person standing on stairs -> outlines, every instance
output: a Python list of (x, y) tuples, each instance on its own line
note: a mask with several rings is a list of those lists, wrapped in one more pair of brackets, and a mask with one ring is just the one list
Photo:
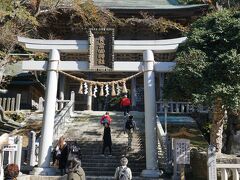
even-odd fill
[(116, 168), (115, 174), (114, 176), (116, 180), (131, 180), (132, 178), (132, 173), (130, 168), (128, 166), (127, 168), (128, 160), (126, 157), (122, 157), (124, 158), (120, 158), (122, 159), (120, 160), (121, 166), (120, 166)]
[(126, 96), (128, 95), (123, 95), (125, 96), (121, 99), (120, 103), (120, 107), (123, 109), (124, 115), (125, 116), (129, 113), (130, 109), (131, 103), (130, 99)]
[(131, 115), (129, 115), (128, 119), (125, 124), (125, 131), (127, 132), (128, 136), (128, 150), (131, 150), (132, 140), (133, 136), (133, 132), (134, 132), (136, 128), (136, 124), (134, 120), (133, 121), (133, 116)]
[(111, 131), (110, 127), (108, 123), (104, 123), (104, 127), (103, 142), (102, 154), (104, 157), (105, 153), (105, 150), (107, 146), (109, 149), (109, 156), (112, 156), (112, 149), (111, 145), (112, 146)]
[(110, 125), (112, 121), (111, 116), (110, 118), (109, 112), (107, 112), (101, 117), (100, 122), (100, 124), (104, 125), (103, 126), (107, 123)]

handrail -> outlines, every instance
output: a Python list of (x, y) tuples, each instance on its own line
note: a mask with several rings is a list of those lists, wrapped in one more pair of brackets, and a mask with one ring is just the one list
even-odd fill
[[(56, 103), (56, 111), (61, 111), (64, 106), (65, 105), (67, 105), (65, 104), (71, 101), (69, 100), (58, 100), (57, 98)], [(41, 97), (39, 99), (38, 107), (37, 108), (39, 112), (42, 112), (44, 109), (44, 105), (42, 104), (46, 101)]]
[(61, 120), (64, 116), (66, 116), (67, 113), (70, 113), (70, 110), (73, 105), (73, 103), (71, 100), (63, 109), (63, 110), (58, 113), (55, 117), (54, 124), (57, 125)]
[(161, 124), (158, 116), (156, 116), (156, 123), (157, 137), (160, 143), (162, 151), (163, 151), (164, 159), (164, 166), (166, 171), (170, 172), (171, 161), (172, 157), (171, 159), (171, 147), (169, 145), (168, 141), (168, 137), (163, 128)]
[(235, 168), (240, 169), (240, 164), (216, 164), (216, 167), (219, 168)]
[(216, 163), (217, 160), (216, 155), (216, 149), (214, 146), (210, 145), (209, 144), (208, 151), (208, 158), (207, 162), (208, 170), (208, 179), (211, 180), (217, 180), (217, 170), (220, 170), (221, 180), (228, 180), (229, 178), (229, 172), (232, 176), (231, 180), (239, 180), (240, 178), (239, 169), (240, 171), (240, 164), (230, 164)]
[[(75, 94), (72, 90), (71, 95), (71, 99), (66, 101), (68, 102), (65, 107), (64, 106), (60, 112), (56, 114), (54, 121), (54, 132), (53, 143), (56, 140), (66, 132), (67, 128), (67, 123), (69, 123), (71, 122), (71, 118), (73, 114), (74, 101), (75, 97)], [(65, 101), (67, 100), (63, 100)]]
[(163, 128), (161, 124), (158, 116), (156, 117), (157, 129), (158, 138), (162, 138), (161, 137), (166, 135)]
[(238, 170), (240, 170), (240, 164), (216, 164), (216, 168), (219, 169), (221, 169), (221, 180), (228, 180), (228, 173), (227, 169), (228, 169), (232, 171), (232, 180), (239, 180), (240, 176)]

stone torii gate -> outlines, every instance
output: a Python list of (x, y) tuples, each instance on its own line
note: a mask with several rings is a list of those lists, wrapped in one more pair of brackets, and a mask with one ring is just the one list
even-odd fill
[[(142, 171), (142, 177), (159, 177), (157, 152), (156, 121), (156, 108), (155, 85), (155, 72), (171, 72), (176, 62), (155, 62), (154, 57), (154, 53), (173, 53), (177, 51), (179, 44), (186, 41), (186, 37), (181, 38), (162, 40), (115, 40), (113, 45), (114, 49), (114, 53), (143, 53), (143, 61), (137, 62), (125, 62), (117, 61), (113, 62), (113, 67), (112, 71), (117, 72), (135, 72), (144, 71), (144, 97), (145, 119), (146, 157), (146, 169)], [(35, 168), (35, 173), (46, 175), (51, 175), (51, 169), (49, 168), (53, 135), (55, 110), (58, 82), (58, 70), (65, 71), (90, 71), (88, 61), (60, 61), (60, 52), (69, 53), (87, 53), (89, 49), (89, 42), (86, 40), (50, 40), (30, 39), (22, 37), (18, 37), (18, 41), (23, 43), (28, 50), (40, 52), (49, 52), (49, 61), (23, 61), (22, 69), (32, 71), (47, 71), (47, 76), (45, 98), (45, 104), (43, 116), (43, 122), (39, 158), (39, 168)]]

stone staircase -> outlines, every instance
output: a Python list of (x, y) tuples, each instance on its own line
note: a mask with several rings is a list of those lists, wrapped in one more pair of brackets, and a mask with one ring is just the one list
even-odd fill
[[(122, 113), (118, 112), (110, 112), (110, 116), (111, 116), (113, 120), (111, 124), (112, 146), (112, 156), (101, 156), (102, 148), (102, 137), (104, 128), (99, 122), (100, 118), (105, 112), (84, 112), (79, 114), (69, 126), (67, 132), (64, 134), (68, 141), (76, 141), (80, 145), (82, 153), (82, 165), (88, 180), (97, 179), (102, 179), (100, 180), (109, 179), (113, 179), (116, 167), (120, 165), (120, 161), (121, 157), (126, 156), (129, 161), (128, 165), (131, 169), (133, 174), (134, 179), (140, 179), (140, 174), (143, 169), (145, 169), (145, 156), (144, 123), (144, 115), (141, 113), (133, 113), (134, 119), (139, 129), (133, 134), (132, 150), (127, 150), (127, 134), (124, 134), (123, 127), (124, 121)], [(108, 153), (108, 148), (104, 151)]]

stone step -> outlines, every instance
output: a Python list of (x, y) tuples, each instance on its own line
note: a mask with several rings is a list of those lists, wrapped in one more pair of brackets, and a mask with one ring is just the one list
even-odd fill
[[(102, 142), (98, 144), (87, 144), (80, 146), (82, 145), (78, 146), (81, 148), (81, 151), (85, 151), (83, 150), (87, 151), (96, 152), (97, 150), (101, 150), (102, 148)], [(118, 142), (114, 143), (116, 142), (113, 142), (112, 149), (118, 152), (122, 152), (121, 151), (126, 149), (127, 147), (127, 142), (119, 144), (115, 144)], [(131, 146), (133, 150), (138, 150), (141, 146), (140, 144), (136, 143), (132, 143), (132, 146)]]
[[(87, 158), (89, 158), (89, 156), (95, 156), (95, 155), (97, 156), (102, 155), (102, 149), (98, 149), (100, 150), (93, 152), (81, 151), (83, 157), (84, 156)], [(112, 155), (115, 156), (119, 156), (123, 155), (122, 156), (127, 154), (127, 155), (131, 154), (131, 152), (125, 151), (124, 150), (120, 151), (115, 151), (113, 148), (112, 153)], [(109, 151), (107, 148), (105, 151), (106, 155), (107, 153), (108, 155)], [(144, 154), (144, 152), (136, 152), (139, 154)]]
[[(86, 163), (93, 163), (91, 162), (98, 163), (118, 163), (119, 165), (120, 161), (120, 157), (115, 158), (117, 159), (112, 159), (108, 158), (108, 155), (107, 157), (103, 157), (103, 159), (84, 159), (83, 157), (82, 161), (83, 165), (84, 163), (88, 164)], [(132, 158), (128, 157), (127, 157), (129, 160), (129, 164), (135, 164), (136, 161), (141, 164), (141, 163), (145, 164), (145, 159), (141, 159), (137, 160), (133, 157)]]
[[(101, 129), (97, 131), (94, 130), (95, 128), (88, 128), (88, 131), (82, 131), (76, 130), (69, 128), (67, 129), (72, 131), (69, 131), (71, 132), (67, 131), (66, 134), (69, 133), (73, 133), (74, 135), (75, 136), (70, 138), (78, 138), (82, 136), (86, 137), (87, 136), (96, 137), (100, 137), (102, 136), (104, 131), (103, 128), (101, 131)], [(112, 127), (111, 131), (111, 135), (114, 137), (127, 137), (127, 133), (123, 133), (125, 132), (122, 130), (114, 130)], [(144, 133), (138, 131), (134, 131), (134, 135), (142, 137)], [(97, 128), (99, 127), (95, 127)]]
[[(144, 124), (142, 120), (143, 116), (140, 116), (140, 119), (134, 118), (137, 123), (139, 130), (134, 132), (133, 138), (132, 145), (133, 150), (127, 150), (128, 135), (123, 131), (124, 123), (122, 112), (117, 115), (112, 115), (110, 114), (113, 120), (111, 124), (111, 133), (113, 145), (112, 146), (112, 156), (101, 156), (102, 148), (102, 139), (104, 128), (99, 122), (102, 114), (97, 116), (93, 116), (86, 115), (74, 120), (73, 122), (68, 124), (68, 129), (64, 136), (68, 136), (67, 140), (77, 141), (77, 144), (80, 146), (82, 154), (82, 166), (87, 176), (93, 179), (104, 179), (106, 176), (106, 179), (112, 179), (115, 172), (116, 167), (120, 166), (120, 160), (122, 156), (127, 156), (129, 162), (128, 166), (132, 169), (133, 175), (138, 177), (143, 169), (145, 169), (146, 160), (145, 159), (145, 135), (143, 130)], [(106, 148), (105, 153), (108, 153), (108, 148)]]
[[(67, 180), (67, 175), (63, 176), (45, 176), (29, 175), (22, 175), (17, 177), (18, 180)], [(86, 180), (114, 180), (116, 179), (112, 176), (104, 176), (98, 177), (100, 176), (86, 176)], [(149, 178), (137, 177), (133, 177), (133, 179), (131, 180), (147, 180)], [(150, 179), (149, 180), (169, 180), (171, 179), (160, 178), (156, 178), (154, 179), (152, 178)]]
[[(92, 166), (101, 167), (110, 167), (108, 166), (112, 167), (116, 167), (119, 166), (120, 162), (119, 164), (119, 160), (117, 163), (117, 161), (113, 162), (112, 161), (107, 163), (105, 162), (95, 162), (92, 161), (88, 162), (82, 162), (82, 166), (85, 167), (94, 167)], [(139, 167), (145, 167), (145, 163), (143, 160), (141, 163), (140, 161), (137, 165)], [(128, 163), (128, 166), (131, 167), (135, 167), (136, 165), (135, 163)]]
[[(98, 150), (101, 149), (102, 149), (103, 143), (102, 141), (100, 141), (92, 143), (78, 144), (81, 149), (81, 151), (84, 151), (85, 150), (93, 152)], [(128, 144), (127, 145), (127, 140), (124, 142), (120, 142), (116, 140), (117, 141), (112, 140), (112, 149), (116, 150), (114, 151), (118, 151), (125, 150), (127, 148)], [(133, 150), (138, 150), (138, 151), (142, 149), (144, 146), (144, 144), (140, 142), (135, 142), (133, 141), (131, 146)]]
[[(116, 179), (112, 176), (104, 176), (98, 177), (100, 176), (87, 176), (86, 179), (89, 180), (114, 180)], [(133, 179), (131, 180), (170, 180), (170, 178), (166, 179), (168, 178), (153, 178), (139, 177), (133, 177)]]
[[(84, 169), (86, 176), (114, 176), (115, 170), (114, 168), (114, 171), (101, 171), (99, 168), (96, 170), (89, 171)], [(140, 176), (141, 172), (141, 171), (137, 172), (132, 172), (132, 175), (135, 176)]]
[[(95, 155), (97, 154), (91, 155), (87, 155), (83, 154), (82, 156), (82, 160), (89, 159), (99, 160), (98, 159), (102, 160), (100, 159), (104, 160), (108, 159), (109, 160), (120, 160), (122, 155), (116, 156), (112, 155), (114, 156), (110, 156), (104, 157), (106, 156), (101, 156), (101, 154)], [(128, 154), (127, 158), (131, 160), (136, 160), (138, 161), (144, 159), (143, 155), (141, 154), (137, 154), (134, 156), (129, 156)]]
[[(82, 166), (85, 172), (86, 171), (99, 171), (100, 169), (101, 173), (105, 173), (104, 174), (108, 172), (115, 172), (117, 166), (118, 167), (119, 165), (120, 164), (116, 165), (112, 167), (104, 167), (106, 166), (100, 167), (92, 167)], [(137, 173), (143, 169), (145, 168), (145, 166), (143, 167), (131, 167), (129, 166), (131, 169), (133, 173)]]
[[(85, 172), (100, 171), (101, 176), (102, 175), (107, 175), (105, 176), (109, 175), (112, 176), (110, 175), (114, 175), (117, 166), (115, 166), (112, 168), (108, 167), (104, 168), (100, 167), (84, 167), (83, 165), (83, 168)], [(139, 172), (140, 172), (144, 169), (146, 168), (144, 167), (136, 168), (132, 168), (130, 167), (132, 172), (134, 175), (135, 176), (140, 175)], [(92, 173), (91, 175), (93, 175)]]
[(114, 180), (116, 179), (112, 176), (100, 176), (102, 177), (96, 176), (87, 176), (86, 179), (89, 180)]
[[(81, 135), (83, 136), (74, 137), (74, 138), (72, 137), (67, 140), (68, 141), (76, 141), (80, 144), (84, 144), (89, 142), (94, 143), (98, 142), (102, 142), (103, 135), (102, 137), (102, 134), (99, 138), (99, 136), (93, 137), (95, 136), (91, 136)], [(128, 139), (128, 136), (127, 135), (121, 136), (111, 135), (112, 140), (117, 140), (119, 143), (124, 142)], [(142, 136), (139, 136), (135, 134), (133, 134), (133, 142), (143, 142), (145, 141)], [(77, 139), (81, 138), (80, 139), (80, 140)]]

